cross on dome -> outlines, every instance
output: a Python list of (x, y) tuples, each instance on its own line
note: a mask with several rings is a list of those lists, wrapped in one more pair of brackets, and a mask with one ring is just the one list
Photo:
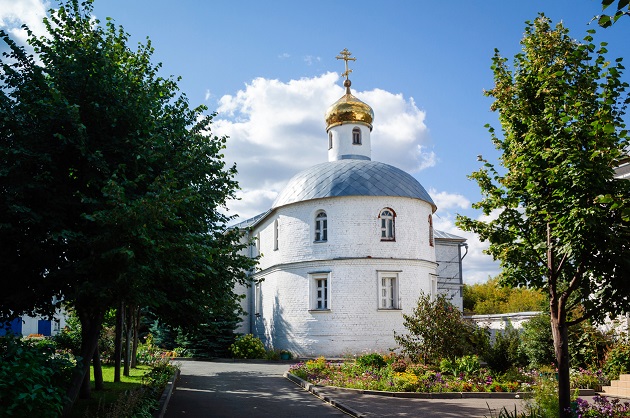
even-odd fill
[(352, 69), (349, 69), (348, 65), (348, 61), (356, 61), (356, 57), (351, 57), (352, 53), (346, 48), (340, 52), (340, 56), (336, 56), (336, 59), (341, 59), (345, 61), (345, 72), (341, 74), (342, 77), (346, 77), (346, 80), (348, 80), (348, 76), (352, 71)]

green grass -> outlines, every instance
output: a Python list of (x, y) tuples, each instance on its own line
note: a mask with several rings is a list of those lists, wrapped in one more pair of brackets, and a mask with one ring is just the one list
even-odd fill
[(121, 367), (121, 382), (113, 382), (114, 378), (114, 366), (108, 365), (103, 365), (103, 371), (104, 389), (101, 391), (94, 391), (94, 380), (92, 366), (90, 369), (91, 389), (92, 387), (91, 399), (77, 399), (70, 416), (73, 418), (80, 418), (92, 416), (97, 416), (97, 411), (105, 409), (109, 405), (115, 402), (126, 391), (141, 387), (143, 375), (151, 370), (150, 366), (146, 365), (139, 365), (134, 369), (130, 369), (130, 377), (123, 376)]

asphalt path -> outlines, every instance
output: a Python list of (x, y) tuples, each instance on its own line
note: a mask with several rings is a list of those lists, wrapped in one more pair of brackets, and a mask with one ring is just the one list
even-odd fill
[[(218, 360), (209, 362), (186, 360), (181, 362), (181, 374), (166, 410), (165, 418), (186, 417), (227, 417), (234, 418), (279, 417), (348, 417), (345, 413), (282, 376), (291, 364), (273, 362)], [(503, 407), (512, 412), (525, 410), (522, 399), (508, 398), (500, 399), (496, 398), (432, 399), (397, 398), (363, 394), (331, 388), (317, 388), (321, 396), (333, 399), (366, 417), (421, 417), (425, 418), (488, 417), (497, 417)]]
[(194, 361), (181, 361), (181, 374), (167, 407), (165, 418), (186, 417), (223, 417), (236, 418), (245, 417), (249, 418), (264, 417), (347, 417), (349, 416), (283, 377), (283, 373), (287, 371), (290, 365), (286, 363), (246, 362), (223, 360), (210, 362)]

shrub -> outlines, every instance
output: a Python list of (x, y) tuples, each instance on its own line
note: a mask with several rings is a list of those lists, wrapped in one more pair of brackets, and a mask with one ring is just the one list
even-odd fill
[(482, 356), (490, 369), (498, 373), (503, 373), (512, 368), (526, 366), (528, 363), (528, 359), (521, 350), (521, 337), (519, 331), (515, 329), (509, 323), (503, 332), (497, 332), (495, 336), (494, 342), (488, 345)]
[(464, 319), (460, 311), (446, 299), (446, 295), (441, 294), (434, 298), (422, 293), (411, 315), (403, 314), (405, 327), (409, 333), (405, 335), (395, 334), (395, 340), (401, 347), (403, 352), (413, 360), (436, 364), (443, 358), (453, 358), (476, 352), (474, 341), (476, 336), (476, 329), (475, 325)]
[(266, 351), (264, 345), (260, 339), (251, 334), (247, 334), (237, 338), (233, 344), (228, 348), (234, 358), (249, 359), (263, 359), (266, 355)]
[(376, 353), (372, 353), (361, 356), (356, 359), (356, 364), (363, 368), (368, 368), (379, 369), (386, 366), (386, 362), (382, 355)]
[(65, 355), (55, 356), (51, 347), (46, 345), (38, 346), (30, 342), (8, 336), (0, 339), (0, 416), (24, 416), (55, 417), (60, 415), (64, 404), (65, 389), (69, 383), (74, 364), (69, 356)]
[(620, 373), (630, 372), (630, 343), (622, 341), (614, 345), (608, 352), (604, 361), (603, 370), (609, 378), (613, 380), (618, 378)]
[(531, 367), (536, 368), (555, 363), (555, 356), (552, 337), (549, 314), (540, 314), (523, 324), (520, 349), (522, 354), (527, 358)]

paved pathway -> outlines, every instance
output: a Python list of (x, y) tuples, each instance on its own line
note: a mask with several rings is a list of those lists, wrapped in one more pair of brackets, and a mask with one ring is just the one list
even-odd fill
[[(186, 417), (227, 417), (234, 418), (279, 417), (348, 417), (344, 413), (281, 376), (290, 367), (287, 363), (221, 360), (211, 362), (181, 361), (181, 375), (166, 411), (165, 418)], [(421, 399), (397, 398), (359, 394), (327, 388), (318, 388), (320, 394), (331, 398), (366, 417), (421, 417), (425, 418), (486, 417), (494, 416), (498, 416), (498, 412), (503, 406), (512, 412), (516, 406), (519, 411), (523, 410), (523, 401), (518, 399)]]
[(165, 418), (186, 417), (225, 417), (234, 418), (245, 417), (249, 418), (266, 417), (282, 418), (287, 417), (348, 417), (344, 413), (316, 397), (283, 377), (283, 373), (289, 368), (289, 363), (237, 362), (226, 360), (209, 362), (191, 361), (181, 361), (181, 374), (166, 410)]

